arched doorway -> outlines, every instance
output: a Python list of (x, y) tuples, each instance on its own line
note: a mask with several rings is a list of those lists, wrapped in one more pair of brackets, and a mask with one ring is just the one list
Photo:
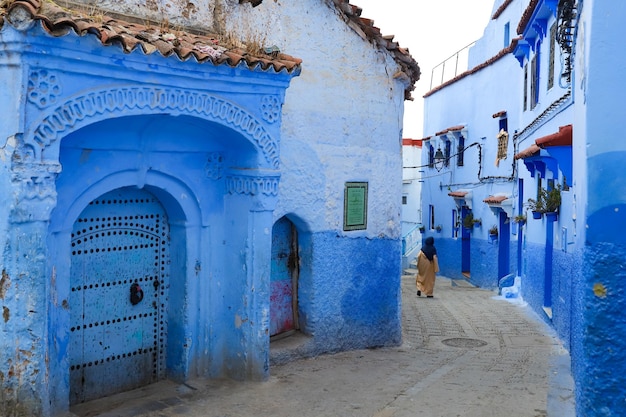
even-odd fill
[(272, 231), (271, 287), (270, 304), (270, 337), (276, 337), (288, 335), (299, 328), (298, 317), (298, 282), (299, 268), (298, 237), (297, 228), (288, 218), (283, 217), (274, 224)]
[(95, 199), (86, 207), (75, 221), (71, 237), (70, 295), (70, 331), (68, 352), (70, 369), (70, 404), (76, 404), (149, 384), (165, 377), (167, 348), (169, 269), (169, 225), (165, 211), (156, 197), (149, 192), (126, 186), (107, 193)]

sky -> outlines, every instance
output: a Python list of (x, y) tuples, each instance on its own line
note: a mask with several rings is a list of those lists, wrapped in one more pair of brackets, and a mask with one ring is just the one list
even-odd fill
[[(421, 76), (413, 92), (414, 101), (405, 101), (405, 108), (403, 138), (420, 139), (428, 135), (423, 133), (423, 95), (430, 90), (431, 74), (433, 68), (466, 46), (482, 37), (483, 32), (491, 17), (494, 0), (350, 0), (351, 4), (361, 7), (363, 11), (361, 17), (372, 19), (383, 35), (395, 35), (394, 41), (404, 48), (408, 48), (410, 53), (420, 66)], [(440, 75), (435, 77), (440, 80)]]

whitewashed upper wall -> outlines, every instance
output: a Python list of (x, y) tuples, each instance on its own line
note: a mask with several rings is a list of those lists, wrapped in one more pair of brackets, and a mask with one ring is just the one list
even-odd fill
[(281, 52), (303, 59), (302, 73), (291, 82), (283, 109), (281, 148), (281, 197), (275, 215), (291, 214), (300, 218), (311, 231), (343, 230), (343, 191), (345, 181), (369, 181), (368, 231), (350, 233), (399, 238), (401, 231), (400, 219), (402, 186), (401, 145), (405, 82), (392, 77), (401, 69), (388, 52), (360, 37), (343, 19), (329, 0), (306, 0), (292, 1), (266, 0), (254, 9), (249, 3), (239, 4), (238, 0), (163, 1), (107, 0), (97, 2), (97, 8), (146, 18), (174, 29), (178, 26), (197, 27), (226, 36), (231, 42), (237, 40), (262, 47), (277, 46)]

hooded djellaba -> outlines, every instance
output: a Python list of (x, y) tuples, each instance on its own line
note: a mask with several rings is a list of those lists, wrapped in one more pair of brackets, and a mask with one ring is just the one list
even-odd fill
[(434, 245), (434, 237), (427, 237), (417, 257), (417, 265), (418, 273), (416, 277), (417, 296), (421, 296), (423, 292), (428, 298), (433, 298), (433, 293), (436, 276), (436, 274), (439, 270), (437, 251)]

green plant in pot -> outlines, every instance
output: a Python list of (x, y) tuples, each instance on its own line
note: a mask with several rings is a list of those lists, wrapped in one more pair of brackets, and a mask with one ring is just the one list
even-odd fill
[(497, 236), (498, 234), (498, 229), (497, 225), (493, 225), (489, 230), (489, 234), (492, 236)]
[(554, 213), (555, 218), (560, 208), (561, 202), (561, 186), (562, 185), (558, 184), (549, 190), (542, 189), (542, 194), (544, 194), (545, 204), (545, 210), (546, 214), (550, 213)]
[(521, 214), (514, 216), (514, 222), (521, 225), (525, 224), (527, 219), (526, 215), (522, 214)]
[(533, 214), (533, 218), (536, 219), (540, 219), (545, 211), (545, 205), (540, 193), (540, 194), (537, 200), (529, 198), (527, 201), (526, 205), (528, 208)]
[(468, 229), (470, 229), (473, 227), (474, 223), (474, 218), (472, 213), (470, 211), (463, 219), (463, 226)]

